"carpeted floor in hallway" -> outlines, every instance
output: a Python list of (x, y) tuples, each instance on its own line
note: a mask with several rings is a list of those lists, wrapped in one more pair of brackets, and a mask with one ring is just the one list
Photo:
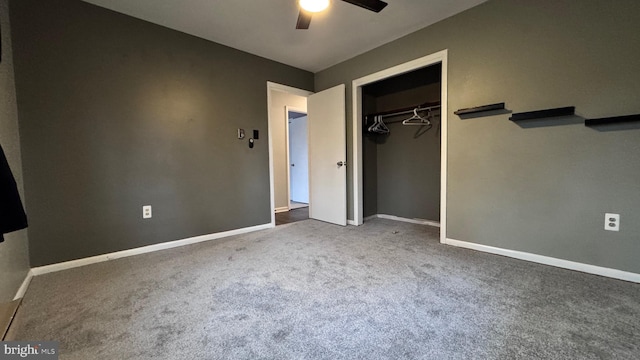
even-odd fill
[(438, 244), (437, 228), (375, 218), (359, 227), (339, 227), (309, 219), (264, 231), (34, 277), (7, 337), (13, 340), (60, 340), (61, 359), (487, 359), (637, 359), (640, 352), (640, 285)]

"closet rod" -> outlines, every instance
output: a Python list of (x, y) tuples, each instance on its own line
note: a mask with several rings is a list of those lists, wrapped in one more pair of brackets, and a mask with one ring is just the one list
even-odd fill
[[(403, 122), (406, 119), (398, 119), (400, 120), (385, 121), (385, 124), (390, 124)], [(428, 123), (424, 123), (425, 125)]]
[[(383, 117), (390, 117), (400, 115), (408, 114), (413, 113), (416, 108), (413, 109), (389, 114), (381, 115)], [(425, 107), (421, 107), (417, 108), (417, 111), (423, 111), (428, 110), (437, 109), (441, 107), (440, 105), (436, 105), (436, 106)]]
[[(410, 110), (402, 111), (398, 112), (379, 115), (377, 116), (386, 117), (391, 117), (400, 115), (409, 114), (414, 112), (414, 110), (421, 111), (436, 109), (438, 109), (442, 106), (438, 105), (435, 105), (437, 106), (423, 107), (413, 108)], [(369, 115), (367, 116), (371, 116), (373, 115)]]
[(427, 103), (416, 106), (398, 109), (390, 111), (376, 113), (368, 114), (367, 113), (366, 117), (377, 116), (384, 116), (382, 117), (394, 116), (412, 113), (416, 108), (420, 111), (438, 108), (440, 108), (440, 102), (436, 102), (434, 103)]

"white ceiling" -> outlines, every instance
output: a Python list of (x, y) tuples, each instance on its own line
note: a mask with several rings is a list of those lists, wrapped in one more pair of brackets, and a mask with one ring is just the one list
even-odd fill
[(297, 0), (83, 0), (109, 9), (193, 35), (312, 72), (317, 72), (463, 11), (487, 0), (384, 0), (390, 4), (378, 14), (338, 0), (332, 0), (332, 5), (326, 13), (314, 15), (309, 30), (295, 30), (298, 11)]

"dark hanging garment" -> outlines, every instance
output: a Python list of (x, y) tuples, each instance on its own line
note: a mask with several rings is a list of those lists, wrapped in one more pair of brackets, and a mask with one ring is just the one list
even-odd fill
[(19, 194), (15, 180), (10, 169), (2, 147), (0, 145), (0, 242), (4, 241), (3, 234), (26, 228), (28, 226), (26, 216)]

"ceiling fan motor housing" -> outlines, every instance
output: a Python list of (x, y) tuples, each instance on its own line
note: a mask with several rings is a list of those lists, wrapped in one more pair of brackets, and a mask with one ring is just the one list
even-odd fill
[[(322, 11), (328, 7), (330, 0), (299, 0), (300, 9), (296, 27), (296, 29), (308, 29), (312, 18), (313, 13)], [(374, 12), (378, 13), (388, 5), (386, 2), (379, 0), (341, 0), (343, 1), (360, 7)]]

